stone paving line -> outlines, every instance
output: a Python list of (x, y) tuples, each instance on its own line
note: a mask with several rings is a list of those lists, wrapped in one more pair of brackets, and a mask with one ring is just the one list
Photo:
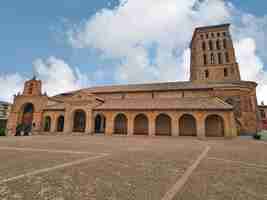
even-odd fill
[(110, 154), (104, 154), (96, 156), (95, 156), (83, 159), (58, 165), (55, 165), (57, 166), (42, 169), (33, 171), (28, 173), (23, 174), (13, 177), (2, 180), (0, 180), (0, 184), (6, 183), (12, 181), (13, 181), (27, 177), (32, 176), (38, 175), (39, 174), (56, 170), (66, 168), (72, 166), (77, 165), (88, 162), (89, 161), (94, 160), (108, 156)]
[(41, 152), (54, 153), (58, 153), (75, 154), (86, 154), (93, 155), (97, 154), (102, 155), (108, 154), (106, 153), (88, 152), (75, 151), (65, 150), (57, 150), (45, 149), (29, 148), (25, 148), (9, 147), (0, 147), (0, 150), (8, 150), (25, 151)]
[(240, 165), (244, 167), (248, 167), (257, 169), (265, 171), (267, 171), (267, 165), (256, 164), (240, 161), (230, 160), (221, 158), (213, 157), (207, 157), (206, 159), (219, 161), (231, 163)]
[(194, 162), (192, 165), (187, 168), (185, 172), (182, 176), (167, 192), (163, 197), (161, 200), (172, 200), (175, 196), (182, 188), (188, 180), (189, 179), (191, 175), (198, 166), (202, 160), (206, 157), (211, 147), (209, 146), (207, 146)]

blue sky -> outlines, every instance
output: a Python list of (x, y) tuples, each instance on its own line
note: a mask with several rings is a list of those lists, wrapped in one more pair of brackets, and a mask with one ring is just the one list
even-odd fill
[[(24, 1), (11, 0), (1, 2), (0, 11), (0, 70), (0, 81), (7, 79), (6, 75), (10, 75), (18, 73), (22, 80), (31, 77), (34, 63), (39, 59), (38, 66), (47, 66), (47, 59), (52, 57), (63, 61), (74, 70), (77, 68), (87, 83), (81, 86), (90, 85), (132, 82), (153, 81), (179, 80), (184, 78), (179, 76), (168, 79), (168, 75), (177, 73), (174, 69), (169, 69), (170, 73), (165, 73), (157, 69), (162, 65), (171, 66), (175, 64), (173, 59), (168, 60), (168, 54), (165, 52), (161, 52), (159, 48), (163, 46), (169, 48), (167, 43), (161, 42), (164, 35), (158, 36), (150, 33), (143, 36), (133, 36), (134, 39), (124, 35), (118, 35), (127, 39), (128, 44), (120, 46), (120, 40), (116, 41), (118, 44), (117, 50), (114, 46), (109, 46), (100, 42), (94, 42), (97, 38), (96, 34), (89, 38), (81, 38), (82, 48), (77, 48), (77, 45), (70, 42), (70, 38), (67, 34), (70, 30), (74, 30), (84, 32), (85, 23), (89, 24), (90, 29), (97, 32), (99, 29), (90, 22), (94, 22), (102, 23), (106, 19), (112, 19), (112, 24), (117, 27), (107, 29), (104, 25), (98, 27), (102, 28), (107, 32), (112, 29), (111, 36), (116, 30), (119, 32), (128, 32), (124, 28), (125, 23), (118, 27), (116, 20), (121, 21), (114, 17), (107, 17), (108, 11), (99, 12), (104, 8), (112, 10), (119, 5), (119, 0), (58, 0), (54, 1), (50, 0), (42, 1), (30, 0)], [(229, 0), (241, 14), (252, 14), (261, 25), (267, 10), (267, 3), (263, 0)], [(173, 40), (178, 44), (171, 51), (178, 49), (177, 66), (184, 62), (181, 56), (187, 53), (185, 49), (189, 42), (192, 33), (189, 33), (186, 42)], [(264, 65), (267, 59), (259, 49), (264, 47), (255, 37), (259, 34), (256, 26), (248, 37), (255, 39), (257, 46), (256, 53), (261, 59)], [(127, 68), (136, 65), (146, 65), (146, 60), (143, 58), (147, 52), (149, 59), (148, 69), (139, 67), (139, 71), (132, 71)], [(141, 7), (153, 7), (157, 1), (145, 0), (139, 2)], [(126, 6), (120, 5), (120, 10), (128, 11), (133, 5), (125, 2)], [(0, 95), (1, 100), (10, 99), (10, 92)], [(141, 48), (128, 49), (131, 44), (138, 46), (140, 41)], [(227, 16), (222, 19), (215, 20), (217, 22), (227, 22)], [(16, 91), (22, 88), (16, 85), (11, 91)], [(143, 76), (140, 75), (139, 79), (134, 78), (142, 73), (141, 68), (145, 71)], [(158, 20), (166, 15), (164, 12), (159, 14)], [(102, 15), (99, 20), (94, 19), (96, 14)], [(139, 26), (140, 30), (148, 31), (143, 26)], [(129, 51), (136, 56), (134, 58), (128, 55)], [(113, 73), (120, 73), (120, 77), (115, 77)], [(162, 63), (164, 56), (169, 62)], [(121, 50), (130, 50), (122, 55)], [(243, 23), (240, 29), (241, 30), (246, 30)], [(66, 88), (66, 90), (76, 89), (76, 87)], [(123, 67), (116, 68), (121, 62)], [(243, 41), (240, 46), (248, 44)], [(245, 39), (243, 35), (238, 40)], [(145, 54), (139, 55), (140, 50)], [(128, 0), (133, 4), (134, 0)], [(150, 36), (157, 39), (149, 39)], [(201, 21), (200, 24), (207, 24)], [(171, 0), (173, 5), (175, 0)], [(136, 15), (141, 14), (136, 11)], [(126, 14), (126, 19), (130, 16)], [(42, 77), (50, 76), (46, 74)], [(210, 24), (214, 23), (211, 19)], [(18, 85), (22, 82), (17, 81)], [(154, 30), (162, 30), (157, 28)], [(156, 64), (154, 67), (154, 60)]]

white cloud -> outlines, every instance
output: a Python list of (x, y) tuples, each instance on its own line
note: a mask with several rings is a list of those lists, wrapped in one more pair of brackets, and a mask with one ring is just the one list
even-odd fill
[[(121, 0), (119, 6), (113, 9), (104, 9), (100, 11), (80, 25), (75, 25), (69, 33), (69, 40), (74, 48), (94, 48), (102, 51), (102, 56), (121, 61), (116, 68), (115, 79), (119, 82), (132, 82), (165, 81), (184, 80), (188, 79), (189, 65), (190, 57), (188, 47), (193, 31), (196, 26), (210, 25), (230, 22), (233, 24), (232, 29), (242, 76), (246, 80), (250, 80), (260, 81), (259, 92), (264, 88), (267, 77), (264, 76), (259, 80), (259, 74), (264, 75), (263, 67), (266, 43), (265, 35), (267, 34), (267, 16), (261, 17), (257, 17), (239, 10), (231, 3), (221, 0), (156, 0)], [(150, 55), (151, 45), (155, 51), (153, 56)], [(259, 97), (267, 100), (267, 96)]]
[[(57, 94), (78, 89), (89, 86), (90, 82), (86, 74), (82, 74), (78, 68), (73, 68), (66, 63), (62, 60), (54, 57), (50, 57), (45, 60), (41, 59), (34, 60), (33, 65), (34, 73), (37, 77), (37, 78), (42, 80), (43, 92), (47, 92), (47, 94), (51, 96)], [(24, 83), (29, 77), (22, 76), (22, 75), (17, 73), (17, 74), (0, 75), (0, 89), (1, 93), (0, 100), (12, 102), (12, 96), (18, 92), (22, 92)]]
[(13, 95), (22, 90), (24, 82), (24, 79), (20, 74), (16, 73), (14, 74), (0, 74), (0, 92), (1, 90), (0, 100), (3, 101), (11, 102), (13, 99)]

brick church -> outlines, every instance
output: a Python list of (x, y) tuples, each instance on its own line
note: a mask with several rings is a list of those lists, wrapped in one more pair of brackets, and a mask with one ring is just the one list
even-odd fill
[(215, 137), (234, 137), (242, 133), (252, 134), (257, 132), (259, 119), (256, 95), (256, 82), (242, 81), (229, 29), (230, 24), (196, 28), (190, 45), (191, 51), (190, 81), (184, 82), (168, 82), (147, 84), (119, 85), (87, 88), (50, 97), (42, 92), (42, 82), (34, 78), (26, 82), (23, 93), (14, 96), (14, 101), (8, 122), (8, 135), (47, 134), (51, 135), (70, 134), (89, 135), (94, 134), (117, 135), (178, 136)]

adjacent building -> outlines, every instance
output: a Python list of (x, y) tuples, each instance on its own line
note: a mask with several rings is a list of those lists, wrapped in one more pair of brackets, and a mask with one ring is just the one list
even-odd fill
[(218, 137), (234, 137), (242, 133), (253, 134), (259, 130), (259, 115), (256, 97), (256, 90), (257, 84), (254, 82), (241, 80), (239, 68), (236, 58), (232, 40), (229, 29), (229, 23), (216, 26), (200, 27), (195, 29), (190, 45), (191, 55), (190, 74), (190, 80), (185, 82), (170, 82), (128, 85), (119, 85), (87, 88), (50, 97), (43, 93), (41, 80), (32, 79), (26, 82), (23, 93), (15, 96), (8, 124), (9, 134), (14, 135), (18, 126), (29, 127), (33, 134), (80, 134), (84, 135), (93, 134), (104, 134), (109, 135), (118, 134), (122, 135), (175, 136)]
[(11, 105), (11, 104), (6, 102), (0, 101), (0, 128), (6, 128), (9, 114), (10, 113)]

